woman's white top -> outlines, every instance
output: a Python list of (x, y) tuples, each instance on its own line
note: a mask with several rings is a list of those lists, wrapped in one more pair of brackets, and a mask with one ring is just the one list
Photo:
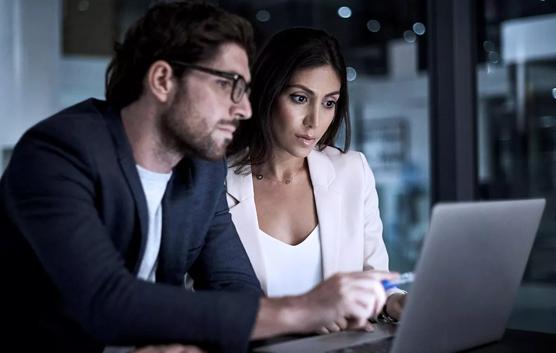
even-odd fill
[(311, 233), (300, 243), (296, 245), (291, 245), (278, 240), (259, 229), (259, 235), (264, 264), (267, 275), (267, 287), (266, 296), (271, 297), (301, 294), (307, 292), (323, 280), (321, 245), (319, 226), (317, 225)]

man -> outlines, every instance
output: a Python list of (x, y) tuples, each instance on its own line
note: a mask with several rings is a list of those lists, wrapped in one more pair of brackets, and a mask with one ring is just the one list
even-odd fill
[[(8, 328), (3, 331), (5, 345), (17, 344), (24, 350), (41, 348), (58, 352), (101, 352), (105, 346), (189, 343), (209, 350), (237, 352), (245, 351), (249, 339), (294, 332), (311, 332), (332, 321), (340, 328), (367, 326), (367, 318), (378, 313), (386, 297), (379, 281), (391, 275), (371, 273), (337, 275), (303, 296), (274, 299), (261, 298), (259, 285), (233, 226), (226, 205), (224, 180), (227, 166), (222, 158), (239, 120), (249, 118), (252, 111), (248, 100), (249, 58), (252, 51), (252, 29), (246, 21), (207, 4), (182, 2), (156, 5), (128, 31), (107, 71), (107, 102), (91, 99), (77, 104), (30, 128), (18, 143), (0, 183), (0, 256), (4, 270), (2, 312)], [(185, 274), (194, 280), (195, 292), (183, 289)]]

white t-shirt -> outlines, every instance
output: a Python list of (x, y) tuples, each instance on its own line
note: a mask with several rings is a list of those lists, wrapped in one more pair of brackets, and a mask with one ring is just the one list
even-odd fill
[(263, 260), (267, 275), (267, 297), (273, 297), (291, 295), (298, 295), (308, 291), (321, 282), (323, 278), (320, 233), (318, 224), (304, 241), (294, 246), (280, 241), (260, 230), (259, 234)]
[(137, 165), (137, 168), (146, 199), (148, 208), (148, 233), (146, 246), (137, 276), (139, 278), (153, 282), (156, 280), (156, 272), (158, 256), (161, 242), (162, 220), (162, 207), (161, 202), (167, 186), (168, 181), (171, 177), (172, 173), (159, 173), (150, 171)]

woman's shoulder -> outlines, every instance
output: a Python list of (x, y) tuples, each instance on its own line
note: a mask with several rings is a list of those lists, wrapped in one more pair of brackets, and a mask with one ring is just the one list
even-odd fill
[(330, 180), (334, 180), (334, 183), (347, 184), (354, 186), (366, 179), (369, 171), (370, 170), (365, 156), (361, 152), (355, 151), (348, 151), (344, 153), (339, 149), (335, 147), (327, 147), (320, 151), (314, 151), (314, 156), (311, 158), (310, 165), (313, 165), (315, 170), (328, 176)]
[(361, 165), (364, 161), (366, 164), (366, 159), (362, 153), (358, 151), (350, 150), (344, 153), (339, 148), (332, 146), (328, 146), (321, 151), (317, 151), (315, 152), (328, 159), (335, 165), (345, 165), (354, 166)]

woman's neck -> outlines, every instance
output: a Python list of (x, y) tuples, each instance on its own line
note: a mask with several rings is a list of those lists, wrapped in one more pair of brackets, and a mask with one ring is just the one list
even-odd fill
[(262, 176), (265, 178), (279, 181), (290, 180), (299, 175), (307, 168), (306, 163), (306, 158), (288, 157), (273, 156), (270, 160), (260, 165), (253, 168), (253, 174), (257, 176)]

